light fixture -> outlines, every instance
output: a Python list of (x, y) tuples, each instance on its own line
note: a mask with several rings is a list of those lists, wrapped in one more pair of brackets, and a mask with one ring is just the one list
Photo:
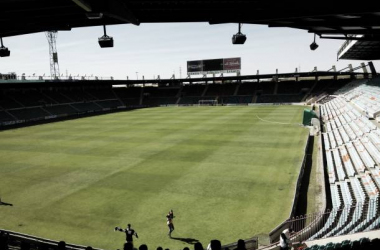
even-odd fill
[(316, 36), (316, 34), (314, 34), (314, 39), (313, 43), (310, 44), (310, 49), (314, 51), (315, 50), (320, 46), (315, 42)]
[(93, 20), (102, 19), (103, 15), (103, 13), (89, 12), (90, 13), (86, 13), (86, 15), (88, 19)]
[(234, 45), (239, 44), (239, 45), (244, 44), (247, 38), (246, 39), (246, 35), (242, 34), (241, 31), (242, 24), (240, 22), (239, 25), (239, 29), (237, 34), (233, 35), (232, 40), (232, 42)]
[(104, 35), (98, 39), (98, 42), (101, 48), (106, 48), (113, 47), (114, 43), (113, 37), (107, 36), (106, 31), (106, 27), (107, 26), (103, 25), (104, 31)]
[(0, 57), (9, 57), (10, 55), (10, 50), (6, 47), (4, 47), (2, 38), (0, 38), (1, 45), (0, 50)]

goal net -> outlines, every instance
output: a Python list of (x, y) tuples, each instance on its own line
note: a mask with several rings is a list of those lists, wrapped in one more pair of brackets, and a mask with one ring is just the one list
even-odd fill
[(216, 100), (199, 100), (198, 105), (201, 106), (216, 106), (218, 103), (218, 101)]

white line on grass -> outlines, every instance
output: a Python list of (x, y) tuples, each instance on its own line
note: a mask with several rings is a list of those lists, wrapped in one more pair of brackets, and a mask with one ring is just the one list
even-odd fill
[(266, 120), (261, 118), (257, 115), (255, 116), (260, 120), (264, 122), (275, 124), (284, 125), (290, 125), (303, 126), (303, 124), (295, 123), (285, 123), (281, 122), (273, 121)]

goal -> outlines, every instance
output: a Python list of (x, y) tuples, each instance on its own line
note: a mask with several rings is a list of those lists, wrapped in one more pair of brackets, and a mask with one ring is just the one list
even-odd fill
[(218, 101), (216, 100), (199, 100), (198, 105), (201, 106), (216, 106), (218, 105)]

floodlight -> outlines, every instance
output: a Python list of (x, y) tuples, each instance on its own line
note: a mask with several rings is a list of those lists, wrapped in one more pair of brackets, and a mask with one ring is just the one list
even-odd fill
[(247, 38), (246, 39), (246, 35), (237, 33), (238, 34), (233, 35), (232, 39), (232, 43), (235, 44), (244, 44)]
[(106, 31), (106, 27), (107, 26), (103, 25), (104, 31), (104, 35), (98, 39), (98, 42), (101, 48), (107, 48), (112, 47), (114, 46), (114, 42), (113, 37), (107, 36)]
[(239, 44), (239, 45), (244, 44), (247, 38), (246, 35), (241, 33), (241, 29), (242, 25), (243, 24), (239, 23), (239, 30), (237, 34), (233, 35), (232, 40), (232, 42), (234, 45)]
[(8, 48), (4, 47), (0, 47), (0, 57), (9, 57), (10, 55), (10, 50)]
[(91, 20), (93, 20), (102, 19), (103, 15), (103, 13), (99, 13), (91, 12), (90, 13), (86, 13), (87, 18)]
[(6, 47), (4, 47), (2, 38), (0, 38), (1, 45), (0, 50), (0, 57), (9, 57), (10, 55), (10, 50)]
[(98, 39), (98, 42), (101, 48), (106, 48), (113, 47), (114, 43), (113, 38), (108, 36), (103, 36)]
[(316, 36), (316, 34), (314, 34), (314, 39), (313, 43), (310, 44), (310, 49), (314, 51), (315, 50), (320, 46), (315, 42)]

